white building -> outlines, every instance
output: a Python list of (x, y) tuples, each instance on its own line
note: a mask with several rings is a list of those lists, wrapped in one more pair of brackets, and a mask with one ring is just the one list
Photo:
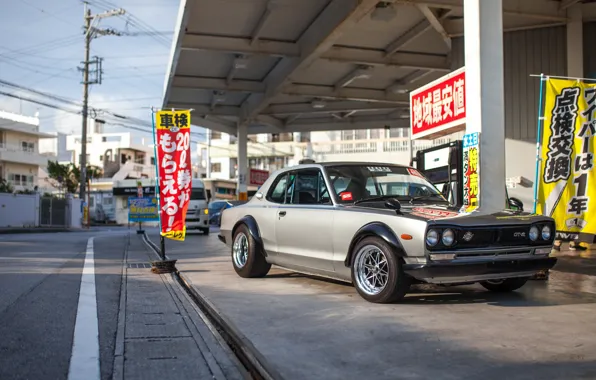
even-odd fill
[[(285, 133), (277, 135), (258, 134), (249, 136), (247, 147), (248, 167), (272, 172), (283, 167), (297, 164), (302, 158), (311, 158), (318, 162), (341, 161), (367, 161), (403, 164), (409, 164), (412, 157), (407, 129), (390, 129), (381, 128), (364, 130), (324, 131), (305, 133)], [(238, 174), (237, 165), (237, 149), (235, 137), (223, 133), (213, 132), (207, 143), (198, 145), (198, 151), (201, 177), (216, 179), (236, 179)], [(414, 154), (419, 150), (442, 144), (461, 137), (460, 133), (449, 137), (428, 141), (416, 141), (412, 142)]]
[[(103, 123), (90, 119), (87, 138), (87, 165), (98, 167), (102, 170), (102, 178), (90, 178), (89, 199), (89, 210), (91, 219), (100, 222), (110, 221), (122, 224), (126, 223), (127, 217), (127, 211), (125, 207), (127, 198), (118, 202), (114, 192), (119, 183), (125, 182), (136, 183), (137, 180), (143, 182), (144, 186), (155, 179), (155, 167), (154, 152), (151, 139), (139, 138), (128, 132), (122, 133), (103, 133)], [(72, 135), (66, 137), (66, 148), (71, 156), (70, 161), (79, 167), (81, 159), (81, 135)]]
[(40, 139), (56, 139), (54, 135), (40, 132), (38, 116), (30, 117), (4, 111), (0, 111), (0, 178), (7, 180), (16, 191), (23, 190), (34, 190), (38, 183), (38, 177), (40, 170), (46, 167), (49, 158), (52, 159), (52, 156), (44, 155), (40, 153)]

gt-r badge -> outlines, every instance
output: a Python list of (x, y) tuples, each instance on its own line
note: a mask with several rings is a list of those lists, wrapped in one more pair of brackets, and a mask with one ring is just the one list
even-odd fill
[(468, 242), (472, 239), (474, 235), (471, 231), (467, 231), (463, 236), (463, 239)]

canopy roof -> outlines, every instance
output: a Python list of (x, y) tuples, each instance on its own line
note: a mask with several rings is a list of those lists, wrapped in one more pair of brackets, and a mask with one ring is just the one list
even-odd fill
[[(248, 124), (248, 134), (398, 127), (409, 127), (409, 91), (430, 82), (455, 69), (451, 57), (453, 38), (463, 35), (463, 0), (392, 0), (388, 1), (370, 0), (182, 0), (164, 93), (163, 108), (193, 108), (193, 124), (235, 135), (238, 123)], [(578, 0), (504, 0), (504, 31), (566, 25), (566, 8)]]

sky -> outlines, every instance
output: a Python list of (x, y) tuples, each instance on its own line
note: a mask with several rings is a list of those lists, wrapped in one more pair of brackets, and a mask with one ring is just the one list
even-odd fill
[[(91, 41), (91, 57), (96, 56), (103, 58), (103, 70), (102, 83), (90, 85), (89, 106), (151, 122), (151, 107), (157, 107), (161, 105), (164, 84), (179, 7), (179, 0), (87, 0), (93, 14), (102, 13), (109, 9), (122, 8), (127, 14), (101, 19), (99, 28), (110, 28), (125, 34), (121, 36), (101, 36)], [(84, 3), (79, 0), (0, 0), (0, 80), (13, 83), (82, 103), (82, 74), (78, 69), (84, 59)], [(16, 99), (0, 94), (0, 109), (32, 116), (38, 111), (41, 131), (57, 131), (70, 134), (81, 134), (81, 116)], [(105, 124), (104, 132), (130, 132), (138, 137), (151, 138), (151, 134), (114, 125)], [(19, 96), (32, 96), (25, 92), (0, 84), (0, 91)], [(193, 131), (200, 133), (205, 130), (194, 127)], [(146, 32), (160, 32), (150, 35)], [(65, 103), (51, 102), (60, 105)]]

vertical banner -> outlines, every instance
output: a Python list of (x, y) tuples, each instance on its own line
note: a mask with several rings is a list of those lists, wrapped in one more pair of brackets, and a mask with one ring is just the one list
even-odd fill
[(480, 184), (479, 177), (479, 132), (464, 135), (463, 140), (463, 205), (461, 211), (464, 212), (470, 212), (476, 209), (479, 205), (479, 188)]
[(190, 196), (192, 176), (191, 170), (190, 135), (190, 111), (167, 111), (163, 110), (156, 112), (155, 117), (157, 148), (157, 160), (159, 188), (161, 231), (162, 236), (175, 240), (184, 241), (186, 232), (186, 226), (185, 222)]
[(595, 111), (596, 107), (596, 85), (574, 80), (548, 78), (546, 82), (543, 132), (542, 137), (542, 148), (540, 159), (538, 199), (536, 209), (537, 213), (553, 217), (556, 222), (557, 236), (563, 240), (579, 240), (591, 243), (595, 241), (596, 233), (596, 175), (594, 171), (594, 161), (596, 125)]

